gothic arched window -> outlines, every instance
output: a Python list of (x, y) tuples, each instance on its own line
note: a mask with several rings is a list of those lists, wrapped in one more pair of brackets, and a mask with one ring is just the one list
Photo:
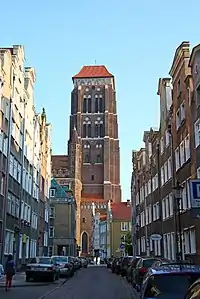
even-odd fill
[(102, 161), (101, 162), (101, 157), (102, 156), (98, 155), (97, 154), (96, 163), (101, 163)]
[(84, 158), (84, 163), (90, 163), (90, 159), (89, 154), (86, 154)]
[(104, 137), (104, 131), (103, 124), (100, 124), (100, 135), (99, 133), (100, 137)]
[(88, 125), (84, 124), (83, 125), (83, 138), (86, 138), (87, 134), (87, 129), (86, 131), (87, 127), (86, 126)]
[(87, 124), (87, 137), (91, 137), (91, 124)]
[(88, 105), (87, 112), (90, 113), (91, 113), (91, 100), (92, 99), (88, 98)]
[(88, 236), (86, 232), (85, 231), (82, 235), (82, 243), (81, 241), (82, 245), (82, 251), (83, 253), (87, 253), (88, 251)]
[(95, 101), (95, 113), (98, 113), (99, 111), (99, 98), (96, 98)]
[(99, 112), (102, 113), (103, 111), (103, 99), (101, 98), (99, 98)]
[(87, 101), (86, 97), (83, 101), (83, 113), (86, 113), (87, 111)]

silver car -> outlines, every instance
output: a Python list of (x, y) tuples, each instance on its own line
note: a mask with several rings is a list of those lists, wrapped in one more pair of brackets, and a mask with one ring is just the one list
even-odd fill
[(70, 262), (70, 257), (66, 256), (52, 256), (52, 260), (54, 265), (55, 265), (59, 268), (60, 276), (65, 277), (73, 276), (72, 275), (72, 270), (73, 266)]

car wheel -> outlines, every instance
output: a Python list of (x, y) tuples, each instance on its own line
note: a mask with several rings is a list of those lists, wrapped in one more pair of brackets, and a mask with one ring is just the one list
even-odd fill
[(26, 276), (26, 282), (30, 282), (30, 276)]

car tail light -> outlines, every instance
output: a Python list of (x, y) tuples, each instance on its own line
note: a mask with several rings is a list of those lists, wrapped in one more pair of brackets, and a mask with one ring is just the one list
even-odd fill
[(147, 272), (147, 269), (145, 268), (140, 268), (139, 272), (141, 273), (139, 274), (143, 274)]

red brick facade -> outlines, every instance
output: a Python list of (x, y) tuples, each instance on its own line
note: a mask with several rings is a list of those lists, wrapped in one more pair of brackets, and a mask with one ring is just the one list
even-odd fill
[(121, 202), (120, 169), (120, 152), (118, 134), (118, 128), (116, 107), (115, 88), (114, 78), (107, 70), (104, 66), (85, 66), (77, 75), (73, 77), (74, 88), (72, 92), (71, 101), (70, 130), (70, 137), (68, 145), (68, 156), (52, 156), (52, 173), (55, 178), (60, 179), (64, 178), (69, 182), (77, 203), (77, 244), (81, 246), (81, 234), (86, 231), (88, 238), (88, 254), (91, 250), (91, 244), (90, 244), (92, 228), (92, 202), (94, 202), (96, 208), (104, 214), (106, 207), (108, 201)]

